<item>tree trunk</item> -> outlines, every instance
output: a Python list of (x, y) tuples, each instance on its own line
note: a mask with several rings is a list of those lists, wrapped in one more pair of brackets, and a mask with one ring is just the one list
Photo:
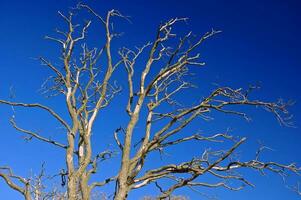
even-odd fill
[(31, 195), (29, 188), (26, 188), (26, 190), (24, 194), (25, 200), (32, 200)]
[(68, 177), (67, 192), (68, 200), (75, 200), (77, 199), (76, 188), (76, 182), (74, 178), (72, 178)]
[(119, 187), (114, 199), (115, 200), (125, 200), (127, 198), (128, 192), (128, 186), (124, 184), (119, 184)]
[(80, 180), (80, 185), (82, 200), (89, 200), (90, 198), (90, 190), (88, 184), (88, 180), (85, 172), (81, 177)]

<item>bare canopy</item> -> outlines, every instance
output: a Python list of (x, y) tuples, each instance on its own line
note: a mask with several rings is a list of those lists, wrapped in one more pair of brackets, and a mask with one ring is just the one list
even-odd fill
[[(191, 68), (201, 68), (206, 64), (200, 59), (199, 48), (206, 40), (221, 32), (213, 29), (199, 37), (195, 37), (192, 32), (179, 36), (174, 30), (174, 26), (185, 22), (188, 18), (174, 18), (159, 25), (154, 35), (154, 39), (144, 45), (133, 49), (122, 47), (117, 51), (111, 47), (111, 42), (120, 34), (113, 32), (112, 18), (128, 19), (117, 10), (110, 10), (104, 17), (87, 5), (79, 3), (73, 12), (87, 12), (94, 18), (93, 22), (105, 32), (96, 43), (106, 42), (98, 48), (89, 48), (86, 43), (87, 33), (92, 22), (88, 21), (80, 26), (74, 23), (75, 16), (70, 11), (69, 15), (59, 14), (67, 25), (67, 30), (63, 31), (57, 30), (57, 36), (45, 36), (48, 40), (58, 43), (61, 51), (61, 63), (57, 65), (43, 57), (38, 58), (42, 64), (50, 70), (52, 74), (43, 85), (44, 93), (50, 96), (62, 95), (65, 99), (61, 103), (66, 106), (69, 116), (66, 120), (50, 107), (36, 103), (22, 103), (0, 100), (0, 104), (4, 104), (12, 106), (43, 110), (56, 120), (66, 130), (67, 144), (63, 143), (31, 130), (24, 129), (18, 125), (13, 116), (10, 121), (15, 129), (27, 135), (27, 139), (34, 139), (64, 149), (67, 172), (60, 172), (60, 177), (66, 177), (66, 194), (62, 195), (64, 199), (72, 200), (79, 199), (86, 200), (90, 199), (94, 189), (115, 182), (114, 200), (126, 200), (130, 191), (149, 185), (154, 186), (159, 192), (159, 199), (168, 199), (177, 188), (187, 187), (194, 189), (201, 187), (216, 188), (220, 187), (231, 190), (240, 190), (247, 186), (255, 186), (238, 172), (242, 168), (252, 169), (260, 172), (269, 171), (282, 175), (290, 172), (297, 173), (301, 170), (294, 164), (283, 164), (271, 161), (262, 161), (259, 156), (264, 148), (258, 150), (253, 160), (240, 160), (232, 155), (247, 139), (234, 137), (228, 133), (202, 134), (195, 132), (188, 134), (181, 134), (196, 119), (210, 120), (210, 115), (217, 113), (240, 116), (244, 119), (248, 119), (247, 114), (239, 109), (244, 106), (263, 108), (273, 114), (282, 125), (290, 126), (289, 115), (287, 108), (290, 104), (282, 101), (270, 102), (248, 98), (252, 88), (245, 90), (241, 88), (219, 87), (212, 91), (208, 91), (206, 96), (200, 96), (200, 101), (184, 106), (176, 101), (176, 97), (195, 86), (189, 80)], [(112, 134), (121, 157), (117, 165), (121, 166), (114, 176), (101, 180), (92, 182), (91, 177), (98, 172), (98, 163), (115, 155), (113, 149), (100, 152), (95, 152), (102, 147), (92, 148), (91, 135), (97, 118), (107, 118), (99, 113), (105, 108), (109, 108), (111, 102), (119, 92), (127, 92), (126, 104), (123, 109), (128, 115), (128, 119), (123, 126), (116, 124), (116, 131)], [(231, 148), (214, 151), (206, 150), (197, 157), (187, 157), (186, 162), (163, 164), (157, 168), (145, 168), (148, 156), (155, 151), (163, 152), (167, 148), (186, 142), (199, 142), (211, 142), (213, 146), (221, 142), (231, 142)], [(11, 188), (22, 194), (26, 200), (36, 199), (37, 192), (30, 178), (25, 178), (15, 175), (10, 167), (0, 167), (0, 176), (7, 184)], [(114, 72), (123, 68), (126, 72), (127, 84), (122, 86), (123, 90), (115, 83)], [(134, 136), (138, 122), (144, 125), (143, 131), (139, 130), (141, 137), (138, 143), (134, 144)], [(214, 177), (215, 182), (206, 182), (206, 179), (200, 179), (204, 174)], [(163, 185), (159, 182), (164, 179), (169, 181), (169, 185)], [(56, 199), (51, 194), (48, 198)]]

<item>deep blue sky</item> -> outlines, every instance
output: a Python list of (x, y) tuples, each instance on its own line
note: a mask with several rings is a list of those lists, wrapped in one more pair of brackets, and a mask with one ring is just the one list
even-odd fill
[[(260, 82), (262, 88), (253, 96), (267, 100), (275, 100), (279, 98), (296, 100), (296, 104), (291, 109), (297, 128), (291, 128), (281, 127), (271, 115), (258, 109), (251, 111), (252, 123), (221, 115), (214, 121), (207, 124), (203, 123), (201, 129), (213, 132), (224, 130), (230, 127), (234, 130), (233, 134), (247, 136), (249, 140), (241, 150), (247, 157), (257, 150), (257, 140), (261, 140), (267, 145), (276, 150), (266, 154), (268, 158), (285, 163), (295, 161), (301, 164), (300, 152), (301, 136), (300, 130), (301, 112), (300, 76), (301, 72), (301, 53), (300, 2), (291, 0), (283, 1), (279, 0), (243, 1), (216, 0), (206, 1), (191, 0), (179, 1), (165, 0), (142, 1), (134, 0), (127, 1), (115, 0), (107, 1), (95, 0), (88, 3), (103, 15), (109, 9), (114, 8), (131, 17), (132, 24), (121, 22), (117, 29), (125, 33), (123, 37), (113, 44), (130, 46), (139, 45), (154, 38), (155, 29), (159, 23), (173, 17), (190, 17), (189, 22), (180, 32), (184, 29), (191, 30), (196, 34), (201, 34), (212, 28), (223, 30), (221, 34), (207, 41), (200, 51), (207, 66), (198, 72), (196, 80), (199, 85), (199, 92), (194, 92), (184, 100), (198, 98), (209, 89), (213, 89), (213, 83), (235, 87), (246, 87), (250, 84)], [(0, 99), (9, 99), (9, 88), (13, 85), (16, 101), (35, 102), (42, 102), (55, 108), (64, 115), (64, 109), (59, 103), (59, 99), (45, 100), (36, 92), (45, 77), (50, 73), (32, 58), (42, 55), (54, 58), (59, 54), (54, 45), (42, 39), (46, 35), (51, 34), (54, 29), (62, 24), (57, 14), (58, 10), (66, 12), (70, 6), (74, 6), (76, 1), (67, 0), (55, 1), (51, 0), (35, 1), (0, 0), (0, 22), (1, 26), (0, 39)], [(0, 106), (0, 165), (11, 165), (16, 172), (22, 175), (30, 175), (31, 169), (36, 172), (45, 159), (48, 173), (57, 173), (57, 169), (64, 168), (63, 153), (46, 144), (41, 144), (35, 141), (27, 143), (22, 140), (22, 135), (14, 131), (9, 125), (8, 120), (12, 113), (11, 107)], [(300, 198), (284, 186), (280, 178), (269, 174), (263, 177), (246, 173), (256, 185), (255, 189), (247, 188), (243, 191), (237, 192), (231, 192), (223, 190), (200, 190), (209, 194), (215, 194), (224, 200), (264, 200), (268, 199), (279, 200), (287, 199), (291, 200)], [(18, 109), (16, 113), (17, 121), (25, 127), (44, 132), (63, 140), (62, 134), (55, 123), (44, 113)], [(99, 121), (96, 131), (103, 133), (95, 137), (96, 143), (106, 144), (111, 142), (111, 131), (127, 122), (125, 117), (116, 117), (115, 110), (119, 108), (113, 104), (112, 110), (103, 112), (106, 118)], [(10, 189), (0, 180), (0, 199), (17, 200), (21, 197)], [(178, 157), (186, 157), (189, 151), (192, 154), (206, 148), (193, 144), (175, 152)], [(186, 195), (193, 199), (205, 199), (201, 196), (188, 190), (183, 190), (176, 193)], [(153, 194), (152, 190), (144, 190), (130, 194), (130, 199), (138, 199), (144, 194)], [(112, 167), (102, 168), (107, 174), (111, 174), (113, 169), (118, 169), (118, 165), (111, 163)], [(118, 73), (117, 78), (122, 78), (126, 74)], [(175, 157), (171, 156), (166, 160), (175, 161)]]

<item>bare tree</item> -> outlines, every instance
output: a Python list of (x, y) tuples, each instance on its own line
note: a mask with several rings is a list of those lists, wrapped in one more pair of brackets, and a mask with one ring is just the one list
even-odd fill
[[(187, 197), (183, 196), (172, 196), (171, 195), (170, 200), (189, 200)], [(156, 199), (156, 198), (149, 196), (145, 196), (145, 198), (144, 196), (142, 200), (152, 200)]]
[[(214, 29), (197, 38), (190, 32), (180, 38), (174, 31), (174, 26), (179, 23), (185, 22), (188, 18), (175, 18), (159, 25), (153, 40), (133, 50), (126, 48), (120, 48), (118, 52), (111, 49), (111, 42), (120, 35), (114, 32), (112, 24), (112, 18), (128, 19), (117, 10), (110, 10), (104, 18), (86, 4), (79, 4), (73, 12), (89, 12), (105, 33), (98, 43), (105, 42), (100, 48), (94, 48), (90, 49), (86, 43), (86, 34), (92, 22), (88, 21), (80, 27), (74, 23), (74, 14), (65, 15), (59, 11), (59, 14), (69, 27), (66, 31), (57, 30), (58, 37), (45, 36), (46, 38), (59, 44), (61, 48), (62, 67), (55, 64), (43, 57), (38, 58), (42, 64), (50, 69), (53, 73), (43, 85), (43, 92), (50, 96), (63, 95), (70, 119), (65, 119), (48, 106), (36, 103), (22, 103), (0, 100), (0, 103), (14, 107), (37, 108), (46, 112), (66, 129), (67, 144), (45, 137), (41, 134), (33, 131), (21, 128), (13, 117), (9, 120), (15, 129), (27, 135), (27, 140), (36, 139), (65, 150), (65, 156), (67, 171), (59, 173), (61, 177), (66, 177), (67, 195), (63, 198), (71, 200), (80, 199), (87, 200), (91, 198), (91, 192), (97, 187), (101, 187), (111, 182), (116, 182), (114, 199), (119, 200), (126, 199), (130, 191), (152, 184), (158, 188), (160, 195), (157, 199), (168, 199), (176, 189), (184, 187), (194, 188), (203, 187), (215, 188), (220, 187), (231, 190), (239, 190), (254, 185), (238, 172), (243, 167), (261, 172), (268, 171), (283, 175), (289, 172), (297, 173), (300, 169), (293, 164), (283, 164), (271, 161), (262, 161), (259, 156), (264, 148), (260, 148), (253, 159), (244, 161), (234, 156), (236, 151), (247, 139), (232, 136), (228, 133), (218, 133), (210, 135), (195, 133), (183, 136), (184, 128), (190, 125), (196, 119), (210, 120), (210, 116), (218, 112), (241, 117), (248, 120), (247, 114), (238, 110), (244, 106), (261, 107), (275, 115), (279, 122), (284, 125), (290, 126), (289, 115), (287, 108), (290, 104), (282, 101), (269, 102), (248, 98), (252, 88), (245, 90), (240, 88), (220, 87), (210, 92), (197, 103), (185, 106), (176, 100), (183, 90), (195, 87), (189, 81), (190, 72), (192, 67), (202, 67), (206, 64), (201, 59), (197, 49), (209, 38), (221, 32)], [(91, 176), (97, 172), (97, 165), (99, 161), (111, 158), (114, 154), (114, 150), (108, 150), (98, 153), (92, 152), (91, 136), (95, 121), (101, 110), (109, 106), (112, 100), (122, 89), (111, 78), (116, 69), (124, 67), (127, 73), (127, 87), (124, 91), (128, 92), (128, 98), (125, 110), (129, 118), (125, 126), (118, 128), (112, 135), (121, 154), (120, 169), (115, 175), (104, 180), (90, 183)], [(201, 142), (203, 141), (212, 142), (212, 146), (220, 142), (233, 142), (232, 147), (226, 150), (212, 151), (207, 150), (197, 157), (189, 158), (186, 162), (166, 164), (154, 169), (145, 169), (146, 158), (154, 151), (164, 152), (166, 148), (186, 142)], [(9, 167), (1, 167), (0, 175), (11, 188), (21, 193), (27, 200), (40, 198), (36, 197), (37, 193), (30, 192), (35, 188), (40, 191), (42, 185), (32, 184), (30, 180), (15, 175)], [(134, 145), (133, 136), (139, 119), (145, 125), (140, 141)], [(198, 178), (204, 175), (210, 175), (215, 178), (216, 182), (203, 182)], [(161, 186), (159, 182), (164, 179), (169, 180), (169, 185)], [(141, 68), (141, 63), (145, 63), (141, 74), (137, 67)], [(146, 59), (137, 66), (137, 59)], [(143, 112), (147, 113), (145, 117)]]

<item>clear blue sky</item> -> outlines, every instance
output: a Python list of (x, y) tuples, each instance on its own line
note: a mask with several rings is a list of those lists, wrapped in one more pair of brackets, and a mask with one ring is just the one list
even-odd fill
[[(201, 34), (212, 28), (222, 30), (223, 33), (209, 40), (201, 49), (201, 55), (208, 65), (199, 71), (196, 80), (199, 85), (199, 90), (203, 92), (213, 88), (213, 83), (235, 87), (246, 87), (250, 84), (260, 82), (262, 89), (253, 95), (266, 100), (275, 100), (279, 98), (296, 100), (296, 104), (291, 109), (297, 128), (281, 127), (271, 114), (256, 109), (251, 111), (252, 122), (246, 122), (237, 118), (221, 116), (208, 124), (202, 123), (200, 128), (210, 132), (221, 131), (231, 127), (234, 134), (248, 137), (248, 142), (239, 150), (248, 157), (256, 151), (258, 139), (276, 151), (266, 153), (266, 159), (272, 159), (283, 163), (295, 161), (301, 164), (301, 135), (300, 131), (301, 111), (300, 77), (301, 73), (301, 26), (300, 1), (267, 0), (255, 1), (215, 0), (207, 1), (197, 0), (175, 1), (169, 0), (161, 1), (157, 0), (147, 1), (131, 0), (127, 1), (115, 0), (107, 1), (95, 0), (88, 3), (102, 14), (109, 9), (115, 8), (127, 15), (131, 15), (132, 24), (122, 22), (117, 29), (125, 33), (123, 37), (114, 44), (130, 46), (139, 45), (154, 38), (155, 29), (159, 23), (172, 17), (190, 17), (189, 24), (185, 27), (192, 30), (196, 34)], [(54, 58), (59, 54), (54, 45), (44, 40), (44, 36), (53, 33), (54, 28), (62, 24), (57, 14), (58, 10), (66, 12), (69, 6), (74, 6), (77, 1), (65, 0), (58, 1), (48, 0), (39, 1), (29, 0), (25, 1), (17, 0), (0, 0), (0, 45), (0, 99), (9, 99), (9, 89), (12, 85), (16, 96), (14, 100), (29, 102), (41, 102), (50, 106), (64, 115), (64, 109), (60, 103), (59, 99), (44, 100), (37, 91), (42, 82), (50, 73), (32, 58), (44, 55), (50, 58)], [(25, 142), (21, 134), (14, 131), (7, 122), (12, 114), (11, 107), (0, 106), (0, 165), (10, 165), (16, 173), (26, 176), (30, 175), (31, 169), (36, 172), (40, 167), (42, 162), (46, 160), (46, 168), (49, 173), (57, 173), (59, 169), (64, 168), (63, 151), (59, 151), (47, 144), (41, 144), (35, 141)], [(263, 177), (254, 172), (245, 174), (256, 184), (256, 189), (248, 188), (239, 192), (231, 192), (223, 190), (200, 190), (209, 194), (215, 194), (224, 200), (265, 200), (269, 199), (278, 200), (291, 200), (300, 198), (284, 186), (280, 177), (269, 174)], [(16, 120), (25, 128), (32, 128), (64, 141), (63, 133), (49, 116), (42, 112), (16, 109)], [(121, 125), (126, 123), (125, 115), (117, 116), (119, 102), (115, 101), (111, 109), (104, 112), (105, 119), (99, 119), (95, 132), (95, 145), (100, 144), (104, 149), (108, 143), (112, 143), (112, 131)], [(191, 153), (200, 152), (206, 147), (193, 144), (189, 146), (183, 146), (166, 160), (175, 161), (177, 157), (186, 157)], [(15, 200), (22, 198), (10, 189), (0, 180), (0, 199)], [(146, 194), (154, 194), (153, 190), (145, 190), (132, 192), (129, 198), (134, 200)], [(112, 161), (109, 167), (100, 168), (103, 174), (112, 174), (119, 166)], [(186, 195), (194, 200), (205, 198), (188, 190), (181, 190), (176, 193)], [(186, 98), (202, 98), (195, 92)], [(125, 74), (119, 73), (116, 78), (122, 78)], [(109, 188), (104, 192), (111, 192)], [(97, 38), (96, 34), (90, 37)]]

